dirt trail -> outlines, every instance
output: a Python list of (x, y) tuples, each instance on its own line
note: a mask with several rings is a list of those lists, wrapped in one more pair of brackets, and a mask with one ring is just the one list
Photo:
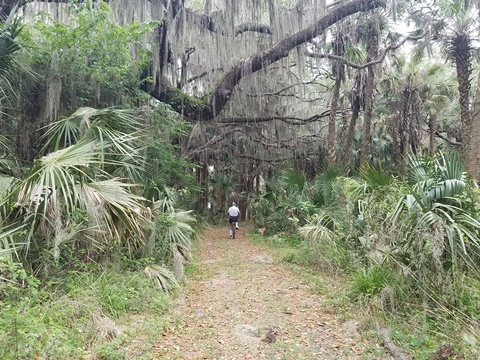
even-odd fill
[(155, 358), (165, 359), (367, 359), (374, 357), (366, 354), (355, 327), (338, 321), (323, 309), (321, 297), (315, 294), (293, 273), (273, 258), (269, 250), (252, 244), (247, 240), (243, 229), (237, 232), (237, 239), (232, 240), (225, 236), (228, 230), (216, 228), (207, 231), (202, 241), (196, 272), (189, 279), (178, 300), (177, 323), (164, 333), (162, 341), (155, 345)]

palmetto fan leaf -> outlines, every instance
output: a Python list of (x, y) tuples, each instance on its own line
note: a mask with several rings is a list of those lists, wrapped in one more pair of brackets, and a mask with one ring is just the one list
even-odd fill
[(367, 186), (372, 189), (381, 186), (389, 186), (393, 184), (395, 177), (388, 173), (383, 170), (381, 164), (379, 164), (378, 169), (367, 163), (360, 169), (360, 173), (362, 177), (365, 181)]
[[(113, 167), (133, 167), (130, 161), (121, 161), (124, 154), (116, 155), (117, 148), (112, 149), (111, 142), (115, 140), (112, 135), (112, 141), (102, 141), (84, 138), (75, 144), (46, 155), (35, 162), (27, 176), (10, 194), (8, 198), (16, 196), (16, 206), (24, 208), (32, 217), (30, 229), (26, 238), (27, 248), (37, 232), (38, 220), (48, 223), (56, 238), (61, 235), (64, 228), (69, 226), (71, 214), (80, 208), (88, 214), (89, 233), (77, 232), (81, 237), (97, 247), (101, 246), (100, 239), (105, 244), (112, 240), (120, 242), (131, 251), (138, 248), (142, 244), (144, 226), (149, 224), (141, 203), (145, 200), (130, 190), (137, 186), (114, 177), (105, 170), (106, 165)], [(122, 143), (124, 139), (118, 139), (118, 143)]]
[(301, 171), (293, 169), (288, 169), (281, 172), (279, 183), (290, 192), (295, 192), (299, 193), (305, 190), (307, 181), (304, 173)]
[[(144, 199), (127, 190), (136, 185), (123, 183), (120, 179), (109, 179), (101, 181), (96, 181), (89, 183), (81, 183), (79, 186), (79, 198), (80, 206), (85, 209), (90, 218), (89, 221), (97, 227), (97, 231), (103, 233), (106, 239), (112, 238), (121, 239), (122, 237), (121, 231), (128, 231), (130, 239), (136, 240), (132, 243), (128, 241), (125, 245), (132, 251), (143, 243), (143, 234), (144, 228), (151, 220), (145, 216), (145, 209), (141, 204)], [(118, 220), (123, 226), (123, 228), (117, 225)]]
[(416, 156), (410, 155), (408, 156), (407, 169), (408, 179), (410, 183), (417, 184), (425, 181), (429, 179), (432, 171), (428, 168), (432, 166), (429, 161), (423, 158)]
[(7, 226), (0, 228), (0, 259), (5, 257), (10, 258), (12, 254), (17, 251), (17, 249), (24, 245), (23, 243), (16, 243), (16, 240), (21, 233), (25, 230), (26, 224), (18, 226), (13, 225)]
[(410, 178), (417, 181), (410, 193), (405, 195), (398, 203), (393, 215), (393, 220), (397, 219), (400, 213), (405, 211), (408, 215), (402, 224), (406, 227), (407, 248), (411, 246), (413, 239), (411, 235), (418, 226), (435, 227), (438, 223), (444, 230), (445, 240), (448, 245), (450, 259), (453, 264), (457, 264), (459, 256), (470, 265), (474, 263), (473, 259), (479, 259), (480, 253), (480, 222), (469, 213), (469, 206), (464, 194), (468, 184), (460, 161), (457, 155), (445, 155), (441, 154), (435, 159), (430, 159), (411, 157), (408, 165)]
[(144, 271), (147, 277), (154, 280), (158, 287), (166, 291), (174, 287), (179, 285), (173, 273), (169, 270), (161, 266), (157, 265), (148, 265)]
[(439, 161), (437, 161), (437, 166), (441, 173), (442, 178), (447, 179), (455, 179), (464, 181), (466, 178), (466, 174), (463, 167), (462, 163), (458, 154), (454, 153), (445, 154), (441, 153), (440, 156)]
[(196, 222), (196, 218), (192, 215), (192, 211), (174, 211), (161, 214), (162, 220), (156, 230), (161, 234), (161, 237), (169, 246), (177, 248), (184, 258), (189, 259), (191, 256), (192, 238), (196, 231), (190, 226)]
[(78, 142), (80, 138), (80, 124), (75, 117), (70, 117), (61, 119), (50, 124), (45, 132), (39, 140), (45, 140), (45, 144), (44, 149), (50, 148), (54, 150), (58, 150), (72, 145)]
[(324, 240), (333, 241), (334, 237), (334, 232), (333, 230), (335, 226), (334, 220), (326, 214), (321, 213), (316, 216), (304, 226), (299, 228), (299, 233), (306, 238), (311, 240), (318, 241)]
[[(133, 115), (130, 110), (110, 108), (102, 109), (84, 107), (79, 109), (69, 116), (49, 124), (46, 131), (42, 137), (46, 142), (45, 148), (49, 147), (55, 150), (67, 147), (77, 142), (81, 138), (89, 132), (91, 136), (100, 141), (109, 140), (114, 146), (118, 146), (122, 153), (128, 154), (127, 141), (135, 140), (132, 134), (142, 128), (141, 124)], [(118, 136), (121, 134), (123, 138)]]
[(48, 198), (55, 207), (59, 201), (65, 205), (68, 211), (73, 210), (78, 199), (78, 195), (75, 184), (82, 179), (89, 181), (89, 177), (83, 169), (90, 167), (98, 167), (98, 159), (97, 152), (100, 147), (100, 143), (92, 141), (90, 142), (82, 142), (52, 153), (36, 161), (27, 177), (19, 186), (18, 204), (23, 205), (38, 205), (38, 201), (34, 197), (39, 190), (43, 191), (43, 196)]

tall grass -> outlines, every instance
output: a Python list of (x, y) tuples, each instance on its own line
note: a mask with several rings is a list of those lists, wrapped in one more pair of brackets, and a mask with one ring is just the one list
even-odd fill
[(136, 314), (149, 318), (157, 323), (159, 328), (163, 327), (164, 317), (170, 306), (170, 297), (165, 293), (158, 291), (153, 282), (145, 277), (140, 271), (111, 270), (103, 271), (99, 269), (88, 273), (69, 272), (62, 277), (51, 278), (49, 284), (41, 289), (24, 289), (23, 296), (15, 299), (3, 298), (0, 304), (0, 358), (5, 359), (35, 358), (52, 359), (78, 359), (88, 356), (100, 355), (116, 339), (122, 339), (123, 346), (119, 346), (117, 350), (127, 351), (127, 344), (139, 333), (133, 333), (133, 329), (155, 339), (158, 335), (150, 334), (148, 329), (138, 328), (138, 324), (131, 325), (128, 320)]

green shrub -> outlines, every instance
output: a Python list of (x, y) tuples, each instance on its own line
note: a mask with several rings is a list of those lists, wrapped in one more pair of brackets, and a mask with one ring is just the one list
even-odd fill
[(381, 293), (383, 289), (393, 283), (394, 275), (391, 271), (379, 266), (370, 266), (372, 267), (359, 269), (356, 274), (354, 274), (351, 280), (351, 290), (350, 295), (353, 300), (359, 301), (368, 300)]
[[(170, 304), (170, 296), (157, 290), (156, 286), (139, 271), (134, 272), (111, 269), (102, 271), (98, 270), (87, 273), (65, 272), (61, 277), (49, 279), (47, 286), (37, 291), (33, 297), (31, 293), (14, 298), (7, 296), (0, 302), (0, 359), (35, 358), (62, 359), (79, 359), (84, 357), (87, 350), (97, 351), (100, 359), (120, 359), (125, 352), (124, 336), (110, 344), (112, 335), (101, 335), (105, 332), (98, 320), (99, 318), (107, 320), (116, 326), (124, 321), (127, 314), (140, 313), (159, 323), (163, 321), (161, 315), (168, 311)], [(144, 329), (145, 333), (150, 333), (149, 329)], [(164, 325), (158, 325), (159, 329)]]

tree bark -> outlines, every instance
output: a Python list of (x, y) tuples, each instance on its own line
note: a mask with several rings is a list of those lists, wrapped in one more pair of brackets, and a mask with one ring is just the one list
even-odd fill
[(431, 114), (429, 116), (429, 148), (430, 156), (432, 157), (434, 156), (436, 151), (435, 142), (436, 136), (435, 136), (437, 129), (437, 120), (435, 115)]
[(336, 116), (338, 108), (339, 97), (340, 97), (341, 78), (339, 74), (337, 74), (335, 81), (334, 89), (331, 104), (329, 120), (328, 127), (328, 151), (329, 157), (328, 159), (329, 165), (334, 165), (336, 160), (335, 146), (336, 132)]
[(477, 88), (473, 105), (473, 112), (471, 115), (471, 122), (468, 131), (470, 134), (468, 143), (465, 147), (466, 163), (466, 169), (476, 181), (480, 180), (480, 150), (479, 152), (480, 144), (480, 76), (477, 81)]
[[(367, 80), (365, 94), (365, 101), (364, 122), (362, 139), (361, 152), (360, 166), (362, 166), (369, 162), (371, 149), (370, 142), (373, 105), (373, 96), (375, 76), (375, 65), (368, 66), (367, 75)], [(377, 27), (372, 22), (369, 34), (370, 35), (367, 44), (367, 54), (368, 52), (367, 63), (378, 57), (378, 39), (379, 35), (377, 32)], [(378, 19), (373, 20), (378, 22)]]
[(360, 107), (359, 103), (353, 105), (351, 118), (349, 126), (346, 137), (346, 144), (343, 153), (344, 164), (347, 164), (349, 171), (354, 165), (351, 159), (353, 140), (355, 130), (360, 111)]

